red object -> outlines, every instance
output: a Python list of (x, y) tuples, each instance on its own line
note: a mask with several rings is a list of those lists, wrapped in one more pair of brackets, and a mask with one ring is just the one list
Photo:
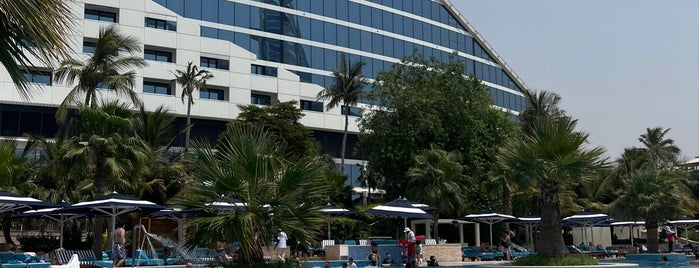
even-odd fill
[(408, 251), (408, 257), (414, 257), (415, 255), (415, 250), (416, 244), (414, 243), (410, 243), (408, 246), (407, 253)]
[(400, 247), (404, 247), (409, 244), (409, 241), (405, 239), (401, 240), (400, 239), (398, 246)]
[(415, 235), (415, 240), (418, 241), (422, 241), (426, 239), (426, 236), (424, 235), (417, 235), (416, 237)]

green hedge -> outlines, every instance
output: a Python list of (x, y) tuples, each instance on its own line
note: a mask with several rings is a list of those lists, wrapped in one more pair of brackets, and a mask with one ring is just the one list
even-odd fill
[(583, 256), (577, 255), (571, 256), (567, 256), (556, 258), (548, 258), (540, 256), (532, 255), (515, 259), (512, 264), (516, 266), (565, 266), (588, 265), (595, 265), (599, 263), (596, 259), (591, 256)]

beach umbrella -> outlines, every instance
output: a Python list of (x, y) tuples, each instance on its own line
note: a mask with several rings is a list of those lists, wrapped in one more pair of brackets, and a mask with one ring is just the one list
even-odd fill
[(668, 221), (672, 225), (683, 227), (685, 232), (685, 237), (686, 241), (690, 241), (688, 239), (688, 229), (699, 225), (699, 219), (689, 218), (691, 217), (684, 216), (684, 217), (678, 220)]
[(540, 223), (541, 219), (540, 217), (536, 215), (529, 214), (521, 217), (517, 217), (517, 221), (515, 223), (524, 225), (526, 226), (529, 233), (529, 240), (532, 245), (534, 245), (533, 234), (533, 226), (534, 226)]
[(332, 204), (328, 203), (328, 204), (321, 207), (320, 209), (320, 213), (326, 216), (327, 220), (328, 238), (329, 241), (331, 239), (330, 218), (333, 216), (344, 216), (349, 215), (356, 214), (356, 212), (352, 211), (332, 205)]
[(635, 246), (634, 245), (633, 239), (634, 237), (633, 233), (635, 225), (636, 226), (645, 226), (645, 222), (643, 221), (618, 221), (620, 222), (616, 222), (610, 223), (610, 226), (628, 226), (630, 229), (630, 239), (631, 247)]
[(11, 212), (18, 212), (22, 211), (35, 209), (48, 208), (53, 207), (53, 205), (34, 198), (18, 195), (10, 192), (4, 191), (0, 191), (0, 213)]
[(478, 214), (469, 214), (459, 219), (469, 221), (476, 222), (485, 223), (489, 224), (490, 236), (490, 245), (493, 246), (493, 240), (492, 225), (499, 222), (506, 221), (511, 221), (516, 220), (516, 217), (509, 215), (497, 213), (491, 210), (485, 210)]
[(228, 198), (227, 200), (223, 201), (217, 201), (206, 203), (204, 204), (207, 206), (221, 211), (234, 210), (244, 208), (248, 205), (247, 204), (237, 199), (233, 198)]
[(63, 248), (64, 235), (64, 224), (68, 221), (80, 217), (87, 216), (87, 214), (81, 213), (69, 212), (61, 211), (61, 208), (69, 207), (71, 204), (63, 201), (58, 203), (52, 208), (46, 208), (34, 210), (29, 210), (14, 216), (16, 218), (47, 218), (58, 222), (60, 227), (59, 246), (61, 248)]
[[(116, 228), (116, 217), (124, 214), (136, 212), (146, 213), (147, 214), (164, 209), (164, 207), (149, 201), (140, 200), (132, 197), (119, 194), (114, 192), (110, 194), (96, 199), (92, 201), (81, 202), (58, 210), (61, 212), (90, 213), (88, 214), (103, 216), (107, 216), (111, 218), (111, 234), (113, 234)], [(111, 248), (114, 247), (113, 235), (109, 236)]]
[[(612, 218), (606, 214), (601, 213), (597, 213), (583, 210), (571, 216), (565, 218), (561, 221), (562, 225), (569, 226), (582, 227), (581, 232), (586, 232), (585, 227), (589, 227), (591, 232), (592, 227), (595, 226), (607, 225), (614, 221)], [(586, 233), (583, 236), (583, 242), (587, 244), (587, 238)], [(594, 243), (594, 238), (592, 242)]]
[(376, 206), (370, 209), (365, 212), (372, 214), (396, 217), (402, 217), (404, 220), (404, 227), (407, 227), (407, 219), (409, 218), (430, 219), (434, 218), (424, 210), (420, 208), (415, 206), (416, 203), (408, 200), (404, 198), (398, 198), (398, 199), (385, 203), (386, 204)]

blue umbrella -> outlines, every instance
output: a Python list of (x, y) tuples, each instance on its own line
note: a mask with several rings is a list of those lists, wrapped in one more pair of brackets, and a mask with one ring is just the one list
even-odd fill
[(34, 198), (18, 195), (10, 192), (4, 191), (0, 191), (0, 213), (15, 211), (21, 211), (34, 209), (47, 208), (53, 207), (53, 205)]
[(64, 224), (68, 221), (80, 217), (87, 216), (87, 214), (61, 211), (61, 208), (69, 207), (71, 204), (64, 201), (58, 203), (52, 208), (48, 208), (33, 210), (26, 211), (22, 213), (16, 215), (13, 217), (20, 218), (47, 218), (59, 222), (60, 228), (60, 240), (59, 244), (60, 248), (63, 248), (63, 238)]
[(326, 215), (327, 217), (328, 238), (330, 241), (331, 237), (330, 222), (330, 217), (333, 216), (340, 216), (356, 214), (356, 212), (352, 211), (332, 205), (332, 204), (328, 203), (327, 205), (321, 206), (320, 211), (320, 213)]
[[(614, 219), (606, 214), (601, 213), (597, 213), (583, 210), (571, 216), (562, 219), (561, 224), (567, 226), (573, 226), (582, 227), (582, 231), (586, 232), (584, 227), (589, 227), (590, 229), (594, 226), (601, 226), (610, 224)], [(583, 236), (583, 242), (587, 244), (587, 238), (586, 233)], [(592, 242), (594, 243), (594, 239)]]
[[(134, 212), (151, 213), (165, 208), (164, 207), (149, 201), (140, 200), (132, 197), (118, 194), (114, 191), (113, 193), (96, 199), (92, 201), (81, 202), (59, 210), (62, 212), (72, 212), (87, 213), (95, 215), (107, 216), (111, 217), (111, 233), (113, 234), (115, 230), (116, 228), (116, 216)], [(110, 237), (110, 243), (112, 249), (114, 246), (113, 235), (112, 234)]]
[(499, 222), (516, 220), (517, 218), (513, 216), (504, 214), (497, 213), (491, 210), (485, 210), (478, 214), (470, 214), (459, 219), (476, 222), (485, 223), (489, 224), (490, 236), (490, 245), (493, 246), (493, 240), (492, 225)]
[(416, 206), (417, 203), (408, 200), (404, 198), (399, 198), (389, 202), (382, 205), (377, 206), (365, 212), (372, 214), (396, 217), (402, 217), (404, 220), (404, 226), (407, 227), (407, 218), (432, 219), (434, 218), (422, 209)]

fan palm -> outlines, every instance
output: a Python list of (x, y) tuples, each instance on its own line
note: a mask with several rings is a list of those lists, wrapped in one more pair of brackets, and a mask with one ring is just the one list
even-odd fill
[[(625, 187), (621, 196), (610, 204), (610, 211), (614, 217), (634, 219), (643, 218), (645, 221), (648, 234), (657, 234), (658, 223), (664, 219), (676, 218), (682, 215), (691, 215), (697, 212), (697, 208), (696, 201), (690, 189), (682, 181), (680, 175), (669, 171), (656, 171), (652, 169), (645, 169), (640, 171), (633, 173), (625, 180)], [(648, 248), (649, 252), (658, 252), (658, 235), (648, 235), (647, 240)]]
[(99, 36), (95, 45), (95, 51), (90, 58), (84, 61), (70, 59), (63, 61), (57, 70), (55, 79), (59, 82), (77, 83), (71, 90), (58, 108), (56, 116), (59, 121), (64, 121), (70, 105), (79, 104), (80, 97), (84, 94), (84, 105), (88, 107), (94, 107), (98, 104), (97, 99), (100, 92), (99, 88), (109, 89), (119, 95), (125, 95), (129, 97), (134, 105), (138, 106), (140, 102), (138, 95), (133, 89), (137, 73), (132, 69), (144, 67), (148, 65), (143, 58), (134, 56), (134, 53), (142, 51), (139, 43), (134, 37), (125, 35), (119, 32), (116, 26), (110, 25), (100, 29)]
[(527, 107), (519, 116), (519, 120), (524, 134), (530, 134), (535, 123), (538, 119), (547, 118), (556, 118), (565, 116), (565, 111), (559, 108), (559, 104), (562, 98), (556, 93), (547, 91), (541, 91), (537, 92), (529, 90), (523, 90), (523, 92), (527, 102)]
[[(20, 154), (16, 154), (17, 142), (13, 140), (2, 140), (0, 143), (0, 187), (4, 190), (21, 194), (37, 194), (36, 185), (30, 181), (31, 166), (29, 164), (29, 159), (28, 155), (32, 149), (34, 143), (30, 141), (25, 146)], [(11, 223), (12, 217), (11, 213), (7, 212), (0, 215), (4, 239), (10, 243), (15, 244), (12, 240), (11, 231)]]
[(656, 168), (667, 168), (675, 164), (680, 153), (680, 149), (674, 143), (674, 139), (666, 139), (665, 135), (669, 132), (670, 128), (663, 130), (663, 127), (655, 127), (651, 128), (647, 128), (645, 133), (640, 136), (638, 140), (645, 146), (645, 149), (650, 156), (655, 165)]
[[(88, 167), (88, 173), (92, 178), (92, 186), (94, 197), (104, 196), (105, 192), (112, 189), (125, 193), (132, 191), (140, 185), (139, 181), (148, 170), (146, 164), (148, 147), (140, 137), (134, 136), (134, 131), (133, 113), (128, 105), (115, 101), (103, 103), (95, 108), (80, 104), (78, 116), (70, 121), (69, 130), (78, 135), (72, 137), (64, 145), (65, 157), (69, 159), (74, 158), (84, 159)], [(95, 239), (92, 250), (98, 253), (101, 245), (100, 239)], [(94, 220), (94, 230), (101, 230), (101, 220)]]
[(36, 57), (43, 65), (51, 66), (54, 61), (69, 57), (70, 50), (66, 37), (72, 32), (71, 28), (74, 24), (72, 20), (73, 15), (70, 9), (68, 1), (58, 0), (33, 0), (29, 1), (0, 1), (0, 19), (2, 27), (0, 27), (0, 62), (8, 72), (12, 80), (18, 87), (20, 95), (27, 100), (31, 96), (29, 85), (23, 74), (23, 66), (36, 66), (29, 58), (30, 55)]
[(187, 113), (186, 122), (187, 126), (186, 131), (184, 149), (183, 153), (187, 152), (189, 147), (191, 124), (191, 108), (194, 103), (194, 99), (193, 94), (195, 89), (200, 90), (206, 88), (206, 82), (214, 77), (208, 70), (200, 69), (190, 61), (187, 66), (186, 70), (176, 70), (175, 75), (176, 79), (172, 80), (184, 88), (180, 98), (184, 104), (186, 97), (187, 99)]
[[(502, 149), (498, 159), (501, 167), (507, 167), (513, 171), (522, 174), (522, 183), (526, 185), (532, 183), (539, 186), (539, 201), (541, 212), (541, 218), (540, 229), (548, 233), (561, 233), (561, 194), (566, 186), (586, 176), (600, 163), (600, 157), (604, 151), (598, 147), (586, 149), (588, 134), (576, 131), (575, 128), (576, 122), (568, 118), (562, 118), (548, 118), (536, 121), (530, 135), (524, 135), (520, 140), (514, 140)], [(542, 256), (551, 257), (563, 256), (563, 241), (560, 235), (541, 236), (537, 249)]]
[[(302, 243), (311, 241), (323, 223), (323, 219), (319, 212), (319, 202), (325, 201), (329, 192), (329, 187), (322, 183), (325, 169), (319, 158), (310, 156), (291, 163), (285, 159), (276, 137), (261, 129), (240, 126), (235, 128), (230, 128), (218, 142), (215, 150), (203, 142), (197, 144), (193, 149), (199, 162), (195, 174), (194, 182), (188, 185), (181, 203), (187, 207), (197, 207), (213, 213), (207, 216), (188, 218), (186, 224), (191, 226), (196, 225), (199, 231), (191, 235), (187, 240), (192, 244), (215, 241), (221, 239), (240, 242), (239, 256), (243, 263), (263, 262), (262, 247), (273, 238), (279, 228)], [(246, 208), (227, 213), (217, 213), (204, 204), (214, 201), (228, 202), (232, 197), (246, 203)]]
[(459, 206), (466, 198), (466, 191), (463, 190), (462, 183), (464, 177), (461, 173), (463, 168), (460, 163), (461, 157), (458, 152), (449, 152), (436, 148), (432, 148), (415, 157), (415, 166), (409, 169), (407, 174), (409, 179), (408, 187), (406, 190), (406, 196), (413, 200), (426, 203), (438, 208), (437, 214), (435, 218), (435, 222), (434, 237), (439, 237), (439, 231), (437, 222), (440, 213), (456, 216)]
[(334, 108), (340, 105), (344, 106), (345, 121), (343, 135), (341, 150), (341, 175), (345, 176), (345, 168), (344, 164), (345, 160), (350, 110), (351, 106), (356, 106), (360, 99), (364, 97), (365, 93), (363, 89), (367, 84), (366, 78), (361, 75), (364, 62), (357, 62), (353, 65), (343, 52), (340, 57), (338, 69), (332, 71), (334, 80), (330, 86), (317, 93), (317, 100), (330, 100), (326, 105), (326, 110)]

